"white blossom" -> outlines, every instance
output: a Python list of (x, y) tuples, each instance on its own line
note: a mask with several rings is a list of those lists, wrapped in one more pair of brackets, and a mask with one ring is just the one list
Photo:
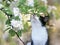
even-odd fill
[(19, 8), (15, 7), (13, 9), (14, 16), (19, 16), (20, 15)]
[(34, 0), (27, 0), (28, 6), (34, 6)]
[(19, 8), (15, 7), (13, 9), (14, 14), (15, 18), (17, 16), (19, 16), (20, 20), (22, 20), (22, 15), (19, 10)]
[(48, 6), (48, 10), (49, 14), (52, 10), (56, 10), (58, 9), (54, 6)]
[(23, 29), (23, 26), (22, 21), (19, 21), (12, 19), (11, 24), (14, 28)]
[(8, 1), (6, 2), (9, 4), (12, 2)]
[(56, 6), (52, 6), (53, 11), (54, 10), (57, 10)]
[(1, 3), (0, 6), (0, 10), (3, 6), (4, 7)]

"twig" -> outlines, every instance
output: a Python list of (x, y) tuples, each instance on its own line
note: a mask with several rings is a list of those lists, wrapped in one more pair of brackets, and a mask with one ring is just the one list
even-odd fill
[(21, 39), (17, 33), (18, 32), (15, 32), (20, 41), (25, 45), (25, 44)]

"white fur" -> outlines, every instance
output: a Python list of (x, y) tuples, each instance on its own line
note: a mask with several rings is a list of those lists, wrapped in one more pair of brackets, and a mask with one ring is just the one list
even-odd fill
[(31, 45), (31, 42), (28, 42), (27, 45)]
[(44, 28), (41, 24), (41, 22), (40, 22), (38, 17), (36, 16), (31, 16), (31, 20), (32, 28), (32, 39), (34, 43), (34, 45), (45, 45), (47, 41), (48, 37), (47, 31), (45, 26)]

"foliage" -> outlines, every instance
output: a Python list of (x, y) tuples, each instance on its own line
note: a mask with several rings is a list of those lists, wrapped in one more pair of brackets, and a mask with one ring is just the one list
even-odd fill
[(26, 1), (21, 1), (22, 3), (21, 4), (19, 3), (21, 5), (17, 6), (20, 8), (21, 12), (25, 14), (29, 14), (30, 13), (29, 10), (31, 10), (32, 14), (36, 12), (38, 13), (42, 12), (46, 13), (47, 11), (47, 7), (43, 6), (45, 5), (40, 5), (40, 2), (39, 4), (37, 0), (34, 0), (34, 7), (28, 6), (24, 3), (26, 3)]
[(11, 29), (10, 31), (9, 29), (9, 32), (11, 36), (15, 36), (15, 31)]

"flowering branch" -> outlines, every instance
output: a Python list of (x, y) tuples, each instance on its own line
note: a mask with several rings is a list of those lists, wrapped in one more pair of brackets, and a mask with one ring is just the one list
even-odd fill
[[(9, 21), (10, 20), (10, 16), (13, 16), (3, 11), (4, 8), (0, 9), (2, 11), (7, 15)], [(18, 33), (13, 30), (21, 42), (25, 45), (25, 43), (20, 39), (20, 37), (19, 37)], [(8, 28), (4, 32), (11, 28), (10, 27)], [(13, 28), (13, 25), (12, 25), (12, 28)], [(10, 31), (11, 31), (12, 29)], [(10, 15), (10, 16), (9, 15)], [(13, 23), (13, 22), (12, 22)]]
[(25, 45), (25, 44), (21, 39), (17, 33), (18, 32), (15, 32), (20, 41)]

